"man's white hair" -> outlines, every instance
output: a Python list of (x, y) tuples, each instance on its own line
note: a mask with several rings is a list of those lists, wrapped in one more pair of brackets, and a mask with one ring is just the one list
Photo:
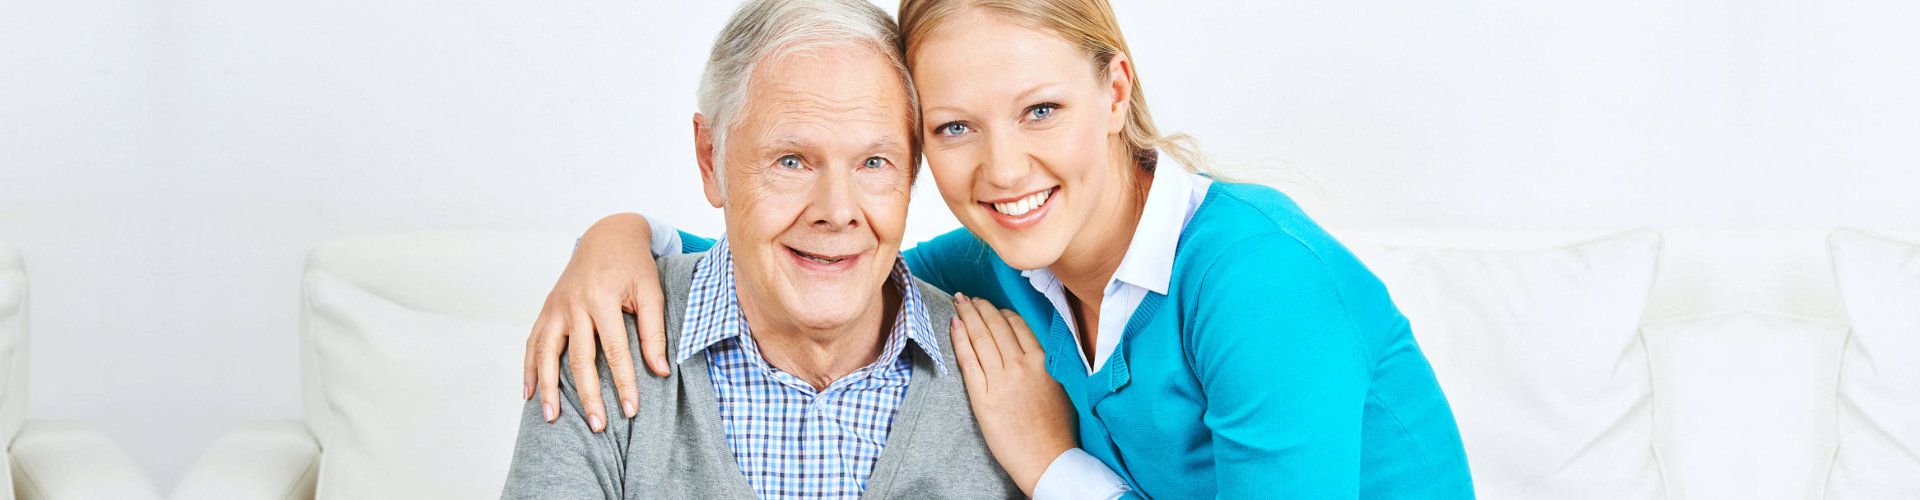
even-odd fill
[[(723, 169), (724, 140), (744, 104), (754, 68), (761, 62), (811, 48), (830, 47), (855, 47), (870, 48), (885, 56), (898, 72), (907, 94), (910, 126), (917, 127), (919, 120), (918, 102), (901, 50), (901, 36), (895, 20), (867, 0), (750, 0), (741, 6), (716, 38), (698, 89), (698, 108), (705, 117), (712, 136), (716, 174)], [(917, 144), (918, 133), (909, 135)]]

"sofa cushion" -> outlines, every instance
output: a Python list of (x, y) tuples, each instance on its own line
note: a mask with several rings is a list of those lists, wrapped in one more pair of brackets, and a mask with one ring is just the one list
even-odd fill
[(1656, 232), (1641, 230), (1576, 244), (1535, 250), (1442, 248), (1400, 244), (1378, 236), (1353, 242), (1354, 251), (1386, 284), (1432, 364), (1459, 423), (1479, 496), (1490, 498), (1658, 498), (1662, 492), (1661, 474), (1651, 447), (1651, 390), (1646, 353), (1637, 329), (1651, 288), (1662, 239)]
[(1898, 241), (1855, 231), (1836, 231), (1829, 239), (1837, 283), (1853, 328), (1842, 358), (1838, 388), (1838, 446), (1827, 484), (1828, 499), (1910, 498), (1920, 493), (1920, 397), (1920, 244)]
[(1655, 392), (1655, 442), (1671, 497), (1694, 499), (1735, 498), (1817, 498), (1833, 445), (1833, 387), (1846, 325), (1814, 318), (1753, 311), (1731, 311), (1647, 324), (1643, 330), (1651, 358)]
[(499, 496), (511, 456), (522, 406), (520, 376), (525, 340), (545, 294), (567, 260), (573, 238), (559, 233), (424, 233), (339, 240), (320, 246), (310, 258), (303, 284), (303, 336), (309, 366), (309, 422), (322, 448), (317, 493), (322, 498), (490, 498)]

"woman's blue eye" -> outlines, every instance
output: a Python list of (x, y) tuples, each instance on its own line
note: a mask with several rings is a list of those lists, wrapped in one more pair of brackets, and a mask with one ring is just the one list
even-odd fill
[(1054, 104), (1041, 104), (1029, 108), (1028, 117), (1034, 119), (1044, 119), (1050, 116), (1058, 106)]
[(958, 122), (954, 122), (942, 125), (936, 129), (936, 134), (941, 135), (961, 135), (969, 130), (967, 126)]
[(886, 160), (878, 157), (872, 157), (865, 160), (865, 166), (868, 168), (880, 168), (886, 165)]
[(777, 162), (782, 168), (795, 169), (801, 168), (802, 165), (800, 160), (795, 156), (790, 155), (779, 158)]

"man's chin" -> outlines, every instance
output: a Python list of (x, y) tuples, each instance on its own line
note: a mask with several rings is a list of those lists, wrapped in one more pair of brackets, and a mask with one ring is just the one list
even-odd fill
[(798, 300), (791, 302), (795, 307), (790, 309), (795, 324), (812, 330), (827, 330), (842, 329), (859, 320), (863, 313), (873, 308), (879, 299), (874, 290), (860, 290), (854, 291), (832, 288), (796, 290)]

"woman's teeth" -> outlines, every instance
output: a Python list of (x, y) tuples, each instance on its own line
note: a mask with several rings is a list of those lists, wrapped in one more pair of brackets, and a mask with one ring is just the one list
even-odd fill
[(996, 211), (1002, 214), (1015, 217), (1022, 216), (1043, 205), (1053, 190), (1049, 189), (1012, 202), (991, 204)]

